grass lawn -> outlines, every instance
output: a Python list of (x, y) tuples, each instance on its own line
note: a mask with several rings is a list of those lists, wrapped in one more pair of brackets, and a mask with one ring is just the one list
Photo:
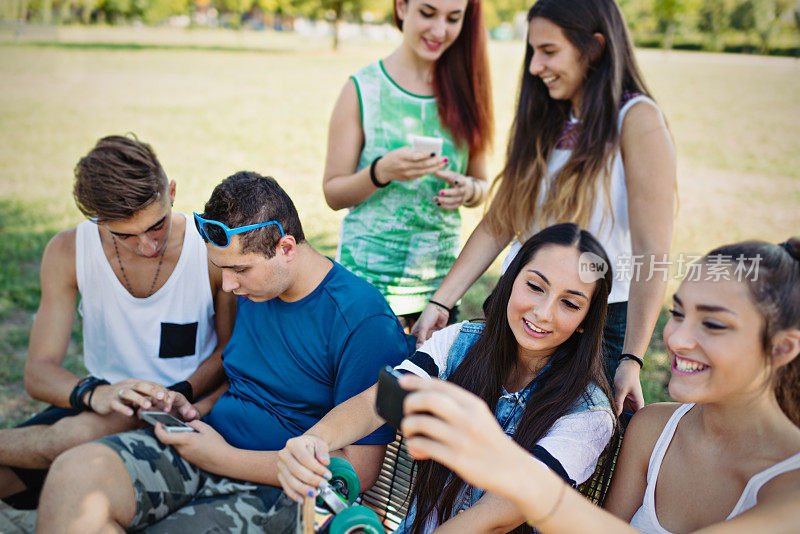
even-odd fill
[[(39, 407), (24, 396), (21, 379), (29, 329), (38, 301), (38, 264), (45, 243), (56, 232), (82, 220), (71, 198), (72, 168), (100, 136), (131, 131), (154, 146), (169, 176), (178, 182), (176, 208), (187, 212), (201, 207), (215, 184), (237, 170), (248, 169), (275, 176), (296, 202), (312, 245), (333, 256), (342, 212), (332, 212), (323, 201), (320, 184), (325, 156), (327, 121), (335, 99), (349, 73), (391, 51), (394, 43), (350, 43), (334, 54), (326, 41), (301, 40), (293, 35), (245, 32), (64, 28), (32, 36), (46, 42), (21, 41), (0, 33), (0, 255), (0, 346), (0, 427), (9, 426)], [(647, 81), (665, 111), (678, 148), (680, 201), (673, 253), (700, 254), (722, 243), (751, 237), (775, 241), (800, 233), (800, 136), (796, 125), (800, 114), (800, 61), (792, 59), (642, 51), (639, 56)], [(522, 42), (492, 43), (490, 50), (498, 134), (490, 166), (492, 175), (501, 168), (523, 54)], [(663, 316), (654, 336), (644, 376), (648, 401), (665, 399), (666, 363), (660, 338)], [(464, 317), (473, 316), (498, 273), (497, 263), (467, 296)], [(80, 370), (80, 330), (76, 325), (66, 365)], [(464, 210), (464, 238), (481, 216), (481, 210)]]

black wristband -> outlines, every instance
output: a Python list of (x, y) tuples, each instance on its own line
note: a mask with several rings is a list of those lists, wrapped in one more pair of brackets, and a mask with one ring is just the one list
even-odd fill
[(452, 313), (452, 309), (441, 303), (434, 300), (429, 300), (429, 303), (441, 308), (445, 310), (450, 314)]
[(643, 365), (643, 359), (634, 355), (625, 353), (623, 353), (619, 358), (620, 363), (623, 359), (627, 359), (636, 362), (642, 369)]
[(92, 400), (95, 390), (96, 392), (97, 387), (95, 387), (90, 390), (87, 399), (85, 403), (87, 409), (94, 412), (94, 410), (92, 406)]
[(90, 406), (84, 402), (83, 397), (88, 393), (93, 392), (95, 388), (101, 385), (109, 385), (108, 381), (95, 377), (90, 375), (80, 380), (73, 389), (70, 395), (69, 400), (70, 405), (73, 409), (81, 411), (91, 410)]
[(194, 403), (193, 388), (190, 382), (186, 381), (182, 381), (167, 387), (167, 389), (177, 392), (183, 395), (190, 403)]
[(378, 157), (374, 159), (370, 166), (369, 172), (372, 183), (378, 188), (383, 188), (388, 186), (389, 182), (383, 183), (379, 182), (376, 176), (376, 163), (380, 160), (382, 156), (378, 156)]

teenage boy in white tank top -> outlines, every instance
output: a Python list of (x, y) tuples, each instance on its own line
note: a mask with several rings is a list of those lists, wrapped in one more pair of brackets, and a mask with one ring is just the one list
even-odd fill
[[(0, 430), (0, 498), (19, 508), (35, 508), (46, 471), (57, 455), (78, 444), (141, 426), (134, 409), (168, 409), (176, 391), (196, 399), (215, 391), (224, 381), (220, 354), (232, 331), (236, 300), (222, 290), (221, 271), (209, 263), (202, 240), (185, 215), (171, 211), (177, 185), (168, 179), (150, 146), (130, 137), (112, 136), (104, 138), (76, 165), (74, 195), (79, 208), (90, 220), (54, 236), (45, 249), (41, 269), (41, 302), (32, 327), (24, 377), (26, 390), (33, 398), (49, 403), (50, 407), (16, 429)], [(90, 375), (83, 379), (62, 367), (80, 293), (79, 310), (83, 318), (84, 360)], [(213, 402), (218, 395), (212, 395), (200, 402)]]

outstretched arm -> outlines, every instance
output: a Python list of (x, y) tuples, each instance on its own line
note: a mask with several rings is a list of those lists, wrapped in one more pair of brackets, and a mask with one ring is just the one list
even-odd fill
[[(513, 503), (530, 524), (545, 534), (571, 534), (583, 532), (602, 532), (616, 534), (632, 534), (639, 532), (627, 523), (628, 517), (640, 505), (645, 481), (640, 481), (635, 492), (626, 495), (638, 499), (636, 503), (610, 503), (618, 513), (624, 509), (625, 521), (594, 505), (564, 483), (561, 478), (506, 436), (497, 424), (487, 405), (476, 396), (450, 383), (405, 375), (401, 380), (401, 386), (416, 392), (407, 397), (404, 406), (407, 416), (403, 421), (402, 431), (408, 438), (408, 451), (418, 459), (432, 459), (448, 466), (465, 480)], [(794, 532), (800, 520), (800, 490), (797, 481), (799, 476), (785, 478), (765, 493), (762, 487), (757, 505), (736, 518), (699, 529), (697, 534), (743, 534), (755, 531), (785, 533)], [(630, 428), (642, 427), (645, 444), (658, 438), (647, 430), (651, 419), (664, 420), (664, 413), (650, 413), (645, 417), (635, 416)], [(625, 462), (641, 455), (625, 453), (618, 461)], [(625, 469), (630, 466), (620, 465), (617, 469)], [(660, 434), (660, 423), (655, 425)], [(634, 448), (647, 448), (646, 444)]]
[[(657, 271), (650, 273), (650, 266), (667, 259), (672, 238), (676, 187), (676, 162), (674, 146), (661, 113), (650, 104), (642, 102), (633, 106), (626, 115), (621, 134), (621, 148), (626, 177), (628, 196), (628, 212), (631, 231), (632, 251), (635, 261), (641, 261), (642, 269), (632, 279), (628, 303), (626, 329), (623, 352), (643, 357), (648, 346), (663, 300), (666, 287), (666, 275)], [(614, 380), (616, 409), (618, 414), (625, 408), (634, 411), (644, 406), (638, 363), (624, 359), (619, 366)]]
[(512, 502), (502, 497), (493, 494), (487, 493), (473, 506), (462, 512), (455, 515), (436, 529), (434, 534), (503, 534), (511, 531), (526, 521), (525, 517), (520, 509)]
[[(431, 299), (450, 308), (462, 297), (473, 283), (482, 275), (512, 238), (511, 234), (496, 236), (490, 231), (488, 223), (484, 217), (473, 231), (452, 267)], [(410, 332), (418, 338), (417, 347), (425, 341), (436, 331), (446, 326), (449, 314), (440, 306), (428, 304), (424, 309), (419, 319)]]
[(327, 478), (330, 451), (344, 448), (374, 431), (385, 423), (374, 409), (377, 396), (377, 384), (334, 408), (315, 425), (302, 435), (287, 441), (285, 448), (278, 452), (279, 461), (277, 466), (280, 484), (290, 497), (298, 501), (319, 487), (320, 483)]

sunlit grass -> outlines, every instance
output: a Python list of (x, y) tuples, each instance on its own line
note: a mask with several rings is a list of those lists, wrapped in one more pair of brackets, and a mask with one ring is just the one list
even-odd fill
[[(0, 36), (0, 252), (0, 342), (3, 390), (18, 395), (30, 317), (38, 303), (38, 262), (45, 243), (55, 232), (82, 220), (71, 198), (72, 170), (78, 158), (105, 134), (133, 132), (154, 146), (169, 176), (178, 182), (177, 208), (185, 212), (200, 208), (215, 184), (237, 170), (248, 169), (275, 176), (295, 200), (311, 242), (326, 254), (334, 255), (342, 212), (332, 212), (323, 202), (320, 184), (324, 163), (328, 119), (337, 94), (351, 72), (391, 51), (392, 42), (346, 44), (338, 54), (330, 51), (328, 42), (275, 33), (111, 29), (60, 29), (47, 45), (15, 44), (9, 36)], [(755, 237), (775, 241), (800, 233), (800, 142), (800, 64), (797, 60), (646, 51), (639, 55), (643, 70), (668, 119), (678, 149), (680, 206), (673, 251), (700, 254), (723, 242)], [(490, 163), (490, 175), (500, 171), (515, 100), (523, 50), (522, 42), (492, 43), (490, 50), (498, 133)], [(665, 364), (658, 326), (645, 374), (648, 400), (664, 398)], [(498, 262), (465, 299), (461, 318), (475, 317), (498, 272)], [(464, 238), (480, 216), (479, 210), (464, 210)], [(0, 401), (0, 425), (8, 424), (22, 412), (7, 418), (5, 404)]]

